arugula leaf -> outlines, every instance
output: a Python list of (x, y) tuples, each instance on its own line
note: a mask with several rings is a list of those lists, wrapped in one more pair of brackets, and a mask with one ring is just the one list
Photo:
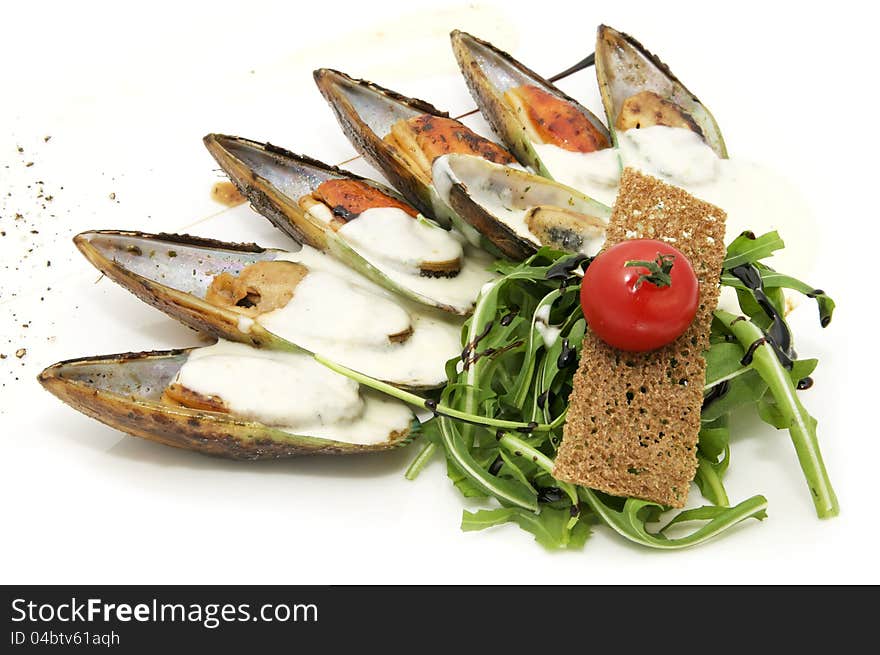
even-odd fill
[(592, 532), (588, 519), (581, 518), (572, 529), (567, 528), (571, 513), (567, 510), (544, 507), (538, 515), (518, 508), (501, 508), (489, 510), (483, 509), (475, 512), (463, 511), (461, 526), (462, 531), (476, 531), (510, 522), (515, 523), (524, 530), (534, 535), (536, 541), (547, 549), (581, 549)]
[(727, 249), (727, 255), (722, 265), (722, 269), (729, 269), (743, 264), (752, 263), (770, 256), (775, 251), (784, 248), (784, 243), (775, 230), (755, 238), (754, 233), (744, 232), (731, 242)]

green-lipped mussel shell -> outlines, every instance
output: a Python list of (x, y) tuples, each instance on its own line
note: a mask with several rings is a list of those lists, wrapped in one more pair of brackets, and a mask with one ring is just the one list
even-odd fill
[(355, 79), (341, 72), (329, 69), (319, 69), (314, 72), (314, 79), (320, 91), (334, 112), (343, 131), (354, 147), (372, 165), (379, 169), (391, 183), (415, 207), (426, 216), (433, 217), (446, 226), (454, 219), (438, 211), (433, 187), (424, 183), (407, 165), (405, 161), (383, 140), (396, 122), (425, 114), (448, 117), (447, 113), (422, 100), (408, 97), (365, 80)]
[(84, 232), (74, 237), (74, 243), (86, 258), (105, 275), (131, 292), (143, 301), (194, 329), (212, 336), (241, 342), (252, 346), (282, 350), (299, 350), (295, 345), (275, 335), (252, 320), (248, 332), (241, 329), (242, 314), (214, 305), (205, 301), (205, 294), (215, 276), (225, 272), (237, 275), (247, 266), (257, 262), (275, 260), (278, 251), (268, 250), (253, 244), (234, 244), (189, 235), (153, 234), (108, 230)]
[(335, 455), (364, 453), (391, 449), (406, 443), (411, 437), (413, 429), (391, 433), (387, 442), (368, 445), (354, 444), (290, 433), (229, 414), (169, 406), (160, 402), (161, 393), (173, 380), (186, 359), (189, 350), (141, 352), (68, 360), (50, 366), (39, 375), (38, 380), (46, 389), (71, 407), (115, 429), (165, 445), (211, 455), (242, 460), (270, 459), (313, 454)]
[(324, 182), (331, 179), (348, 179), (363, 182), (402, 202), (408, 201), (396, 191), (385, 185), (308, 157), (296, 154), (273, 145), (227, 135), (210, 134), (203, 138), (207, 149), (256, 210), (281, 230), (299, 242), (329, 253), (357, 272), (383, 287), (412, 301), (458, 315), (468, 315), (473, 306), (452, 305), (415, 291), (390, 278), (372, 264), (327, 224), (313, 217), (297, 203), (300, 198), (313, 192)]
[(598, 83), (612, 137), (617, 145), (615, 126), (617, 117), (625, 100), (642, 91), (650, 91), (675, 104), (689, 114), (702, 131), (704, 140), (720, 157), (727, 158), (727, 152), (721, 132), (715, 120), (709, 111), (675, 76), (667, 66), (632, 37), (602, 24), (598, 29), (595, 56), (595, 64)]
[(219, 134), (209, 134), (202, 139), (206, 148), (240, 191), (249, 201), (256, 211), (294, 239), (319, 250), (327, 250), (330, 229), (326, 224), (311, 217), (298, 204), (299, 199), (313, 192), (325, 181), (336, 179), (356, 180), (369, 185), (398, 200), (405, 201), (395, 190), (374, 181), (303, 155), (299, 155), (269, 143), (263, 143), (239, 137)]
[(451, 33), (452, 47), (460, 68), (470, 92), (483, 115), (508, 148), (524, 166), (528, 166), (545, 177), (552, 177), (539, 158), (521, 120), (504, 98), (504, 93), (513, 88), (530, 85), (538, 87), (576, 109), (602, 134), (610, 141), (608, 130), (599, 118), (550, 82), (492, 44), (461, 31), (456, 30)]
[(504, 255), (516, 261), (522, 261), (537, 251), (541, 244), (519, 234), (508, 224), (477, 199), (470, 189), (481, 182), (483, 175), (487, 176), (491, 186), (510, 191), (511, 196), (517, 196), (525, 207), (553, 206), (585, 214), (607, 223), (611, 209), (576, 190), (549, 179), (506, 166), (493, 163), (481, 158), (467, 155), (453, 154), (446, 156), (447, 165), (454, 176), (449, 191), (449, 201), (453, 208)]
[[(235, 244), (185, 235), (152, 234), (117, 231), (93, 231), (76, 235), (74, 242), (87, 259), (105, 275), (147, 303), (188, 326), (212, 336), (271, 350), (309, 352), (304, 348), (266, 329), (258, 322), (230, 309), (213, 305), (205, 300), (207, 290), (215, 276), (225, 271), (236, 276), (247, 266), (259, 261), (274, 261), (283, 251), (262, 248), (254, 244)], [(424, 380), (417, 384), (390, 379), (384, 381), (409, 390), (418, 391), (440, 387), (445, 383), (444, 379)]]

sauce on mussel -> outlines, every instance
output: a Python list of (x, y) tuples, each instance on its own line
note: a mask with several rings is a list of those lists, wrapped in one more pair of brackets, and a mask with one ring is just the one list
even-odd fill
[[(373, 377), (412, 386), (434, 386), (445, 381), (445, 363), (459, 348), (460, 321), (449, 317), (411, 310), (364, 281), (359, 285), (349, 278), (296, 261), (300, 253), (280, 255), (277, 260), (260, 262), (247, 266), (237, 276), (227, 272), (215, 276), (204, 298), (210, 303), (239, 313), (283, 339)], [(250, 328), (240, 320), (239, 325), (245, 332)]]
[(324, 182), (313, 192), (299, 200), (300, 207), (314, 218), (328, 225), (362, 255), (371, 255), (406, 273), (431, 277), (454, 277), (460, 272), (464, 255), (461, 238), (420, 217), (415, 209), (368, 184), (359, 180), (332, 179)]
[[(239, 343), (220, 341), (215, 345), (193, 350), (163, 395), (163, 403), (210, 411), (220, 411), (295, 434), (358, 444), (377, 444), (385, 442), (407, 431), (413, 419), (412, 411), (404, 404), (388, 397), (364, 393), (356, 382), (328, 369), (306, 354), (259, 350)], [(207, 407), (203, 399), (211, 399)]]

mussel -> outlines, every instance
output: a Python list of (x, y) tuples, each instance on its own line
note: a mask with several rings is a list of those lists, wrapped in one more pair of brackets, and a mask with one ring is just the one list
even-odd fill
[(108, 231), (83, 232), (73, 239), (86, 258), (102, 272), (146, 302), (195, 329), (214, 336), (269, 350), (317, 353), (363, 374), (409, 389), (435, 388), (446, 383), (445, 363), (459, 352), (462, 318), (398, 298), (327, 255), (304, 245), (299, 252), (264, 249), (253, 244), (231, 244), (196, 237)]
[(596, 75), (610, 131), (616, 145), (620, 142), (618, 132), (655, 126), (686, 128), (700, 136), (720, 158), (727, 158), (726, 147), (718, 125), (710, 112), (676, 77), (667, 66), (632, 37), (605, 25), (598, 27), (595, 55)]
[(299, 242), (329, 253), (378, 284), (408, 299), (461, 315), (469, 314), (482, 285), (494, 277), (488, 270), (492, 260), (488, 254), (466, 243), (459, 233), (446, 230), (423, 216), (395, 191), (374, 181), (275, 146), (232, 136), (210, 134), (203, 139), (209, 151), (258, 212)]
[(433, 159), (450, 152), (473, 154), (501, 164), (514, 164), (516, 160), (511, 154), (492, 141), (477, 134), (461, 123), (425, 101), (408, 97), (365, 80), (358, 80), (336, 70), (320, 69), (313, 73), (319, 89), (333, 110), (342, 129), (357, 150), (373, 165), (417, 208), (447, 226), (454, 226), (474, 245), (479, 244), (479, 236), (468, 223), (437, 194), (432, 177)]
[[(578, 192), (523, 170), (508, 152), (423, 101), (409, 98), (369, 82), (354, 79), (336, 71), (321, 69), (315, 73), (318, 86), (334, 110), (342, 128), (353, 144), (371, 163), (378, 167), (409, 200), (438, 217), (445, 217), (473, 243), (475, 235), (481, 235), (484, 247), (516, 260), (525, 259), (543, 243), (568, 250), (584, 241), (585, 235), (570, 237), (578, 217), (571, 214), (586, 214), (587, 241), (592, 241), (596, 221), (609, 215), (610, 209)], [(554, 237), (546, 241), (526, 230), (513, 230), (508, 210), (494, 201), (486, 203), (484, 189), (517, 198), (524, 194), (541, 198), (565, 195), (564, 212), (541, 212), (539, 221), (545, 227), (538, 234)], [(514, 186), (505, 189), (502, 184), (506, 179)], [(515, 211), (534, 208), (533, 202), (529, 207), (516, 207)], [(491, 189), (480, 188), (489, 179)], [(467, 174), (458, 175), (458, 168), (466, 169)], [(532, 203), (530, 196), (523, 202)]]
[(610, 136), (602, 121), (586, 108), (545, 79), (506, 53), (489, 43), (464, 32), (456, 30), (451, 33), (452, 48), (468, 87), (482, 113), (505, 144), (523, 165), (531, 168), (540, 174), (571, 185), (558, 163), (561, 158), (557, 150), (578, 153), (591, 153), (608, 148), (611, 143)]
[(595, 255), (604, 241), (606, 224), (611, 210), (576, 190), (551, 180), (472, 156), (452, 154), (436, 160), (434, 167), (435, 183), (442, 197), (464, 216), (506, 256), (514, 260), (523, 260), (535, 252), (543, 244), (557, 249)]
[[(360, 389), (355, 383), (325, 368), (326, 374), (307, 370), (296, 378), (300, 387), (280, 389), (291, 397), (303, 392), (303, 385), (311, 385), (307, 398), (341, 389), (346, 396), (354, 394), (351, 414), (323, 424), (319, 417), (310, 417), (298, 426), (274, 426), (233, 412), (216, 396), (206, 405), (186, 399), (179, 381), (181, 372), (197, 356), (207, 359), (212, 346), (204, 349), (161, 351), (112, 355), (63, 361), (47, 368), (39, 376), (39, 382), (61, 400), (81, 412), (123, 432), (166, 445), (211, 455), (244, 460), (268, 459), (311, 454), (352, 454), (391, 449), (406, 443), (412, 436), (417, 424), (409, 408), (397, 401), (372, 391)], [(251, 379), (242, 363), (249, 355), (263, 352), (238, 344), (218, 344), (226, 357), (239, 358), (233, 365), (240, 384), (257, 385), (257, 392), (271, 380)], [(297, 357), (323, 368), (307, 355), (285, 354), (292, 358)], [(252, 352), (236, 353), (235, 347)], [(342, 378), (342, 383), (327, 375)], [(177, 384), (177, 392), (168, 393)]]

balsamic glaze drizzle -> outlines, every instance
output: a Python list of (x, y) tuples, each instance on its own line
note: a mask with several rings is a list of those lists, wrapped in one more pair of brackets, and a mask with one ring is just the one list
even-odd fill
[(540, 409), (544, 409), (549, 397), (550, 391), (546, 390), (539, 395), (536, 400), (537, 405)]
[(570, 282), (579, 278), (572, 273), (580, 266), (584, 272), (591, 262), (592, 258), (583, 254), (578, 254), (561, 260), (549, 267), (548, 271), (545, 275), (545, 280), (560, 280), (560, 289), (565, 289)]
[(500, 325), (506, 327), (510, 325), (518, 312), (517, 310), (514, 310), (509, 313), (503, 316), (499, 321)]
[(729, 381), (725, 380), (711, 388), (704, 398), (702, 405), (702, 409), (705, 409), (711, 403), (725, 395), (729, 390)]
[(798, 381), (797, 386), (797, 390), (806, 390), (812, 387), (814, 383), (813, 377), (808, 376)]
[(497, 475), (503, 465), (503, 459), (498, 455), (495, 460), (489, 465), (488, 472), (492, 475)]
[(760, 273), (756, 267), (751, 264), (743, 264), (730, 269), (731, 273), (741, 281), (753, 294), (757, 303), (771, 320), (771, 326), (764, 332), (766, 341), (775, 351), (781, 363), (786, 369), (791, 370), (797, 355), (792, 346), (792, 335), (782, 316), (769, 299), (765, 293)]
[(740, 362), (742, 366), (747, 366), (751, 364), (753, 360), (754, 354), (758, 347), (767, 343), (767, 338), (759, 338), (749, 345), (749, 346)]
[(564, 337), (562, 344), (562, 349), (557, 359), (557, 368), (561, 370), (565, 369), (573, 365), (577, 362), (577, 352), (575, 348), (571, 346), (568, 339)]
[(548, 487), (539, 487), (537, 490), (537, 499), (539, 503), (552, 503), (563, 499), (565, 495), (559, 487), (550, 486)]
[(470, 342), (466, 344), (460, 356), (466, 370), (476, 359), (474, 357), (477, 344), (488, 335), (493, 326), (494, 321), (489, 321), (481, 332)]

